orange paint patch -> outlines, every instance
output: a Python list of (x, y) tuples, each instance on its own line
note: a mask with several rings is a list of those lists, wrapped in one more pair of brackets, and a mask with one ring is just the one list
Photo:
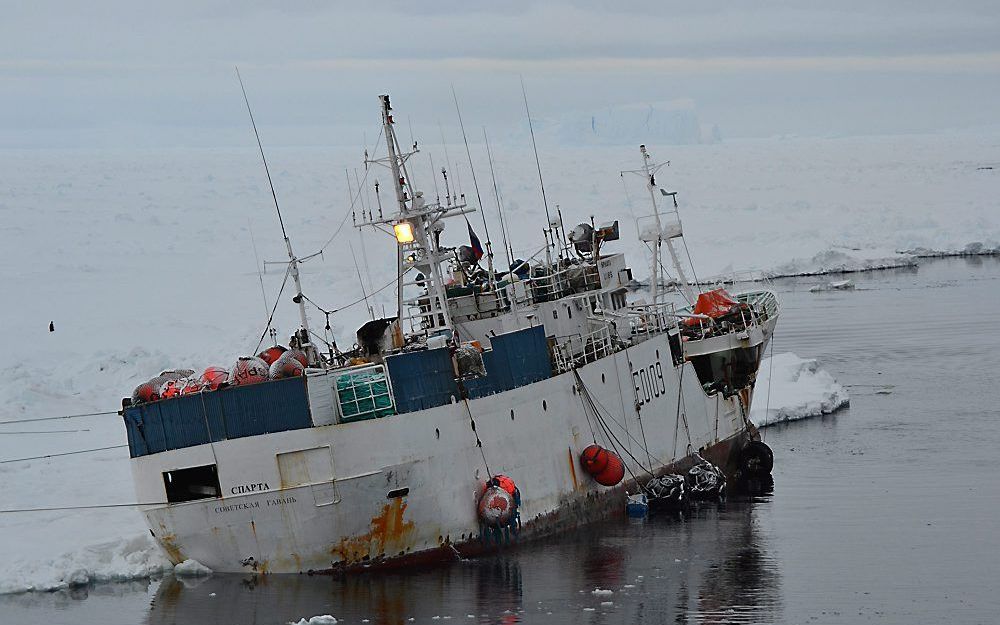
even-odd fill
[(331, 555), (338, 557), (343, 563), (354, 563), (369, 559), (379, 558), (387, 555), (396, 555), (407, 550), (415, 527), (413, 521), (404, 521), (403, 517), (407, 505), (398, 498), (383, 506), (381, 513), (371, 519), (369, 532), (356, 536), (344, 538), (330, 550)]

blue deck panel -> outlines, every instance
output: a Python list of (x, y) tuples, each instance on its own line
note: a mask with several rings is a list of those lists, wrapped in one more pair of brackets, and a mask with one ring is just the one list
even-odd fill
[(131, 456), (137, 457), (160, 452), (230, 439), (312, 427), (305, 377), (296, 377), (245, 386), (230, 387), (125, 408), (124, 415)]
[(478, 398), (513, 389), (551, 377), (552, 370), (547, 341), (542, 325), (491, 337), (492, 349), (483, 353), (484, 363), (488, 376), (465, 381), (465, 386), (470, 398)]
[(385, 362), (390, 379), (398, 413), (412, 412), (444, 405), (459, 397), (458, 387), (455, 381), (451, 355), (448, 348), (437, 348), (399, 354), (386, 357)]

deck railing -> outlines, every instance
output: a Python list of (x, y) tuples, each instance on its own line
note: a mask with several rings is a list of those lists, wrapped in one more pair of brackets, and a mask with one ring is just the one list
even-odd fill
[(561, 337), (561, 341), (557, 342), (553, 350), (553, 357), (556, 371), (560, 373), (595, 361), (616, 351), (612, 324), (606, 322), (601, 328), (587, 334), (579, 334)]

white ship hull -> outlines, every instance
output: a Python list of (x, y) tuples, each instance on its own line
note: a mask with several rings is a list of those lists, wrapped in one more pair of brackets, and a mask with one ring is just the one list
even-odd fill
[[(578, 390), (576, 376), (571, 370), (536, 383), (478, 399), (383, 418), (232, 439), (142, 456), (131, 461), (139, 501), (164, 501), (164, 473), (184, 467), (216, 465), (222, 497), (143, 507), (152, 533), (174, 564), (192, 557), (215, 571), (290, 573), (330, 570), (473, 553), (496, 546), (496, 536), (484, 536), (476, 511), (477, 499), (489, 475), (506, 474), (516, 482), (521, 492), (519, 541), (589, 520), (625, 506), (623, 492), (630, 480), (613, 488), (601, 486), (579, 468), (579, 453), (594, 441), (612, 448)], [(622, 444), (623, 460), (641, 479), (645, 474), (629, 454), (659, 474), (698, 450), (725, 467), (749, 439), (748, 425), (737, 398), (705, 393), (690, 362), (675, 368), (665, 333), (578, 368), (579, 377), (609, 419), (606, 423)], [(776, 318), (765, 323), (762, 351)], [(741, 398), (748, 408), (749, 390)]]

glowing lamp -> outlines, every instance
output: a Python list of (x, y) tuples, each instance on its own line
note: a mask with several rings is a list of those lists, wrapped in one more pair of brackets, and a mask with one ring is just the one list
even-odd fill
[(393, 225), (394, 232), (398, 243), (403, 244), (410, 243), (414, 241), (413, 229), (411, 223), (405, 221), (401, 221)]

